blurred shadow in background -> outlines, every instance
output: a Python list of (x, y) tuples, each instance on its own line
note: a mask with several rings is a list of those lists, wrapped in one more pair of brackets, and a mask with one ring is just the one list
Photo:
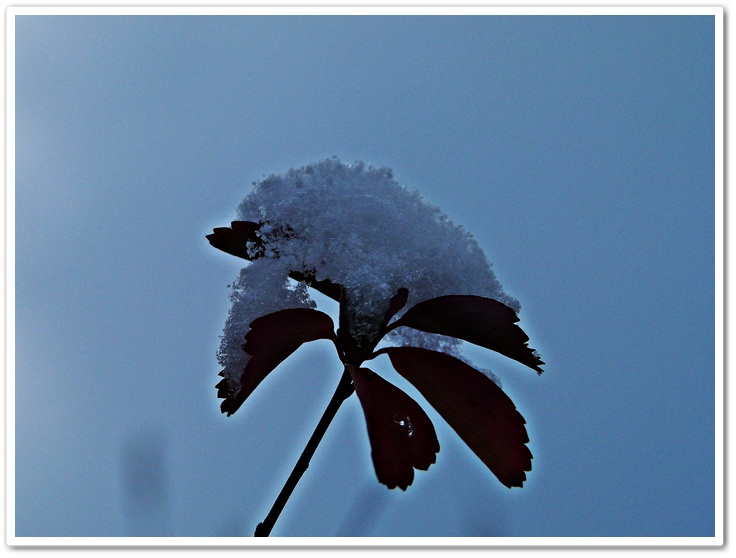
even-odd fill
[(147, 536), (154, 537), (171, 536), (170, 497), (167, 485), (167, 468), (165, 442), (161, 434), (150, 431), (133, 433), (122, 446), (121, 461), (121, 474), (125, 523), (125, 536)]
[(468, 537), (508, 537), (512, 531), (509, 519), (509, 512), (504, 505), (502, 500), (498, 499), (482, 513), (479, 513), (478, 509), (468, 510), (464, 517), (465, 524), (464, 532), (459, 536)]
[(351, 537), (372, 536), (373, 532), (389, 502), (388, 491), (386, 487), (374, 481), (366, 484), (358, 493), (352, 503), (347, 509), (335, 536), (342, 537)]

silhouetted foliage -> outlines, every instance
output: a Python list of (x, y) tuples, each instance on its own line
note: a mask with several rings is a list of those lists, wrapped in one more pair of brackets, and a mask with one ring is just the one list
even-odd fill
[[(223, 379), (216, 386), (223, 414), (233, 415), (265, 377), (304, 343), (321, 339), (332, 341), (344, 374), (319, 424), (266, 519), (256, 528), (256, 536), (268, 535), (342, 401), (356, 392), (364, 413), (375, 472), (380, 483), (405, 490), (413, 483), (415, 469), (428, 470), (440, 448), (433, 424), (421, 406), (404, 392), (363, 364), (385, 353), (398, 373), (411, 383), (505, 487), (522, 486), (533, 461), (524, 419), (496, 381), (467, 362), (457, 349), (463, 341), (487, 348), (542, 373), (543, 360), (528, 345), (529, 338), (518, 325), (519, 302), (503, 291), (482, 251), (472, 237), (423, 200), (397, 183), (390, 170), (328, 160), (254, 183), (254, 190), (239, 206), (240, 219), (206, 236), (212, 246), (249, 262), (233, 285), (232, 304), (218, 354)], [(339, 303), (339, 327), (308, 298), (309, 287)], [(380, 341), (396, 345), (376, 349)]]
[[(389, 323), (408, 301), (408, 289), (402, 288), (389, 301), (378, 335), (371, 338), (356, 338), (350, 334), (346, 312), (340, 311), (341, 326), (335, 334), (333, 320), (321, 311), (305, 308), (284, 309), (261, 317), (251, 323), (242, 349), (251, 356), (243, 371), (238, 392), (230, 390), (226, 378), (217, 385), (219, 397), (224, 398), (221, 409), (229, 415), (233, 414), (264, 378), (305, 342), (323, 339), (332, 340), (339, 357), (350, 373), (366, 418), (374, 465), (379, 481), (390, 487), (407, 488), (413, 481), (413, 468), (425, 470), (433, 463), (439, 447), (433, 426), (421, 407), (409, 396), (361, 364), (381, 354), (388, 355), (395, 369), (411, 383), (439, 413), (505, 486), (522, 486), (533, 457), (525, 444), (529, 441), (522, 416), (502, 389), (486, 375), (451, 355), (417, 347), (392, 347), (373, 351), (385, 334), (401, 326), (461, 339), (495, 351), (542, 373), (540, 357), (526, 345), (529, 338), (516, 323), (520, 320), (511, 308), (496, 300), (472, 295), (448, 295), (420, 302), (405, 312), (401, 318)], [(238, 248), (238, 243), (251, 243), (258, 228), (257, 224), (233, 222), (231, 228), (217, 228), (208, 238), (212, 245), (229, 253), (252, 259), (260, 255)], [(328, 291), (343, 304), (347, 301), (344, 288), (330, 281), (320, 281), (322, 290)], [(290, 272), (314, 288), (317, 282), (300, 272)]]

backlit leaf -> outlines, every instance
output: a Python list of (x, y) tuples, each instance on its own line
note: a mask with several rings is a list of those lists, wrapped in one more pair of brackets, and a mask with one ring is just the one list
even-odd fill
[[(229, 254), (251, 261), (258, 258), (265, 251), (263, 239), (257, 234), (262, 224), (248, 221), (233, 221), (230, 227), (219, 227), (214, 229), (212, 233), (206, 236), (212, 246)], [(304, 282), (312, 288), (336, 301), (340, 300), (341, 286), (329, 280), (317, 280), (315, 270), (309, 271), (290, 271), (289, 275), (292, 279)]]
[(543, 362), (533, 349), (528, 347), (529, 336), (516, 324), (519, 320), (517, 315), (511, 308), (496, 300), (479, 296), (461, 295), (447, 295), (423, 301), (410, 308), (402, 317), (391, 325), (389, 329), (405, 326), (424, 331), (458, 338), (495, 351), (528, 366), (541, 374)]
[(526, 478), (525, 472), (531, 470), (531, 453), (525, 444), (529, 441), (525, 426), (525, 421), (509, 397), (491, 380), (479, 371), (450, 355), (425, 349), (410, 347), (395, 347), (383, 349), (377, 353), (387, 353), (395, 369), (413, 385), (440, 414), (470, 448), (506, 487), (522, 486)]
[(338, 302), (339, 302), (342, 290), (340, 285), (329, 280), (317, 280), (314, 271), (310, 272), (291, 271), (288, 276), (295, 280), (305, 282), (308, 286), (313, 288), (322, 294)]
[(256, 243), (256, 245), (262, 245), (262, 240), (256, 234), (259, 229), (260, 224), (248, 221), (233, 221), (230, 227), (219, 227), (214, 229), (212, 233), (206, 236), (212, 246), (232, 255), (248, 260), (253, 259), (248, 252), (247, 247), (249, 242)]
[(250, 357), (241, 376), (239, 390), (228, 385), (225, 379), (217, 385), (219, 398), (225, 396), (226, 400), (221, 404), (221, 411), (230, 415), (234, 413), (265, 377), (284, 360), (300, 347), (303, 343), (320, 339), (329, 339), (336, 343), (333, 320), (326, 314), (316, 310), (305, 308), (292, 308), (283, 310), (262, 316), (251, 323), (249, 332), (246, 334), (243, 348)]
[(426, 470), (435, 460), (435, 454), (440, 450), (433, 425), (421, 407), (408, 395), (367, 368), (361, 368), (349, 365), (355, 389), (364, 412), (372, 451), (372, 457), (378, 480), (390, 488), (400, 487), (403, 491), (412, 483), (414, 476), (414, 469)]
[(389, 303), (389, 307), (384, 317), (383, 327), (385, 328), (393, 317), (406, 305), (408, 298), (408, 289), (404, 288), (399, 288), (396, 295), (392, 297)]

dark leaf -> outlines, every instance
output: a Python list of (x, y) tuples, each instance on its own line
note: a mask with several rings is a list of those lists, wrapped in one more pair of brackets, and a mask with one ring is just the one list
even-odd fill
[[(230, 396), (231, 392), (227, 380), (223, 379), (216, 385), (217, 391), (218, 389), (217, 397), (225, 399)], [(224, 372), (220, 372), (219, 375), (224, 377)]]
[(435, 460), (435, 454), (440, 450), (433, 425), (421, 407), (408, 395), (367, 368), (348, 366), (352, 376), (355, 389), (365, 414), (373, 461), (378, 480), (390, 488), (400, 487), (403, 491), (412, 483), (414, 476), (414, 469), (426, 470)]
[[(243, 401), (239, 398), (237, 396), (230, 385), (227, 379), (223, 379), (216, 385), (217, 391), (217, 397), (224, 399), (220, 406), (221, 412), (226, 413), (228, 417), (238, 410)], [(224, 371), (219, 373), (220, 376), (225, 376)]]
[(545, 364), (527, 344), (529, 338), (519, 326), (514, 325), (520, 320), (513, 310), (499, 301), (484, 297), (465, 295), (448, 295), (420, 302), (411, 308), (398, 320), (391, 325), (389, 329), (401, 326), (408, 326), (422, 331), (455, 337), (495, 351), (534, 369), (541, 375), (543, 371), (540, 366)]
[(324, 295), (338, 302), (340, 301), (340, 299), (342, 288), (340, 285), (329, 280), (317, 280), (314, 271), (306, 272), (293, 271), (288, 274), (293, 280), (305, 282), (308, 286), (313, 288)]
[(450, 355), (425, 349), (409, 347), (395, 347), (380, 350), (388, 355), (395, 369), (417, 389), (506, 487), (522, 486), (526, 476), (525, 471), (530, 471), (532, 455), (525, 444), (529, 441), (525, 426), (525, 421), (509, 397), (491, 380), (479, 371)]
[[(263, 241), (258, 235), (261, 224), (247, 221), (233, 221), (230, 227), (214, 228), (213, 233), (206, 236), (211, 245), (227, 253), (250, 261), (259, 257), (264, 251)], [(293, 271), (288, 274), (293, 280), (302, 281), (319, 292), (337, 301), (340, 300), (341, 286), (329, 280), (317, 280), (314, 271)], [(283, 231), (283, 235), (287, 238), (293, 238), (294, 232), (288, 228)], [(247, 248), (248, 243), (252, 243), (254, 253), (249, 253)]]
[(368, 334), (354, 335), (349, 324), (349, 314), (348, 309), (351, 304), (350, 298), (351, 292), (341, 288), (341, 295), (339, 300), (340, 306), (339, 328), (337, 333), (340, 347), (346, 358), (345, 362), (353, 365), (357, 365), (371, 358), (373, 351), (380, 340), (388, 330), (386, 326), (393, 316), (403, 308), (408, 298), (408, 290), (404, 288), (399, 288), (396, 295), (391, 298), (380, 328)]
[(256, 234), (261, 224), (247, 221), (233, 221), (230, 228), (226, 227), (215, 228), (212, 234), (207, 235), (206, 237), (212, 246), (232, 255), (248, 260), (254, 259), (248, 254), (247, 247), (248, 242), (254, 242), (258, 246), (262, 245), (262, 241)]
[(391, 298), (388, 309), (385, 315), (383, 325), (384, 329), (388, 325), (389, 321), (406, 305), (408, 298), (408, 289), (404, 288), (399, 288), (396, 295)]
[(234, 394), (224, 380), (217, 385), (219, 396), (226, 395), (227, 399), (221, 404), (221, 410), (229, 415), (233, 414), (266, 376), (305, 342), (321, 339), (329, 339), (336, 343), (333, 321), (328, 315), (316, 310), (306, 308), (284, 309), (261, 317), (251, 322), (249, 331), (246, 335), (243, 348), (250, 356), (240, 380), (240, 390)]

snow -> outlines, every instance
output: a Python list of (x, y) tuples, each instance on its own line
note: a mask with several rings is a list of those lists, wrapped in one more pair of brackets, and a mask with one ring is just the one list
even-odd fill
[[(405, 309), (423, 300), (447, 294), (471, 294), (495, 298), (519, 312), (519, 302), (504, 292), (481, 248), (470, 234), (421, 197), (418, 192), (402, 186), (388, 168), (376, 168), (361, 162), (347, 164), (332, 158), (280, 174), (275, 174), (253, 183), (253, 188), (238, 207), (237, 219), (262, 223), (260, 234), (266, 253), (243, 269), (233, 287), (231, 297), (233, 305), (224, 330), (218, 359), (231, 386), (235, 388), (248, 356), (241, 349), (250, 322), (260, 316), (283, 308), (313, 306), (305, 285), (290, 286), (286, 279), (290, 271), (315, 271), (317, 280), (328, 279), (343, 286), (347, 297), (348, 322), (354, 338), (371, 338), (380, 327), (390, 299), (401, 286), (409, 289), (409, 300)], [(387, 338), (392, 344), (420, 346), (458, 355), (459, 341), (398, 327)]]

